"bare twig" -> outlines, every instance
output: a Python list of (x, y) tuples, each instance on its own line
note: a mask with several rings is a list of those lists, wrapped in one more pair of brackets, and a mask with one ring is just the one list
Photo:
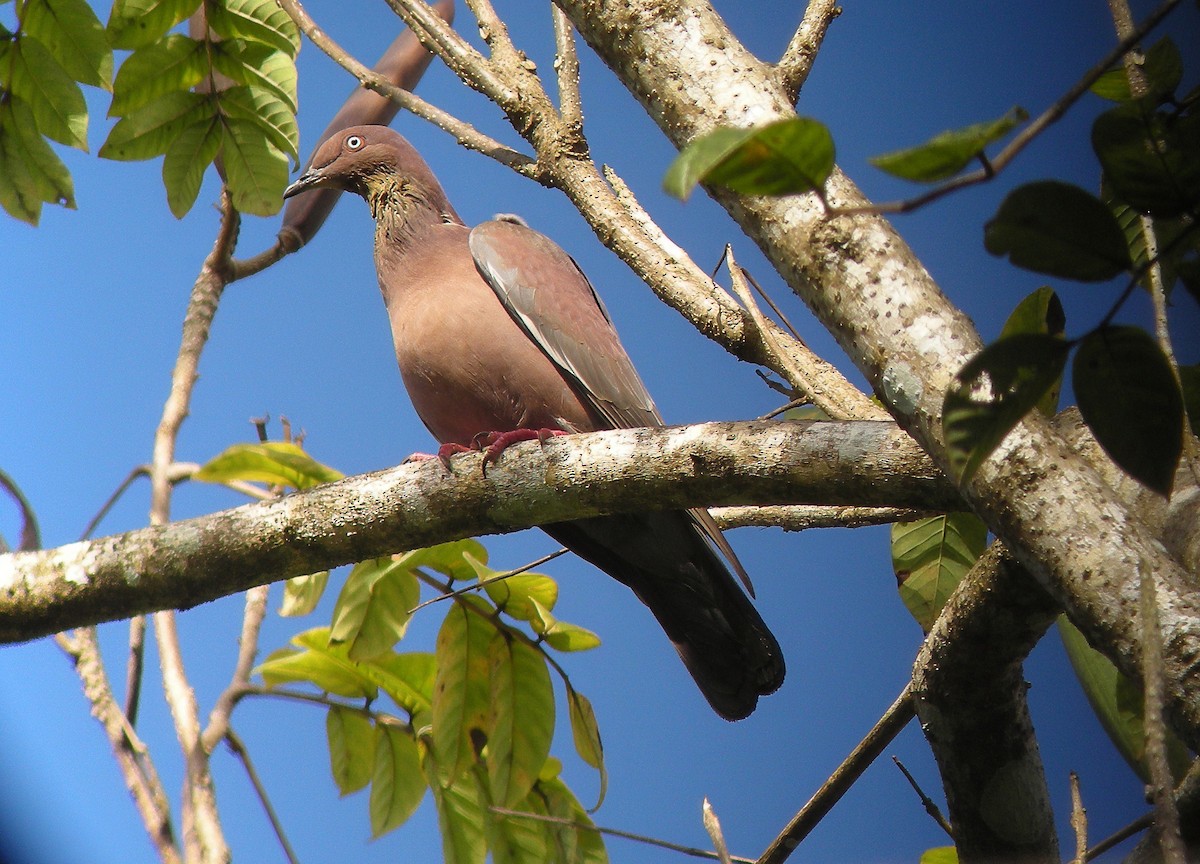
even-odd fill
[(1069, 775), (1071, 802), (1071, 810), (1070, 821), (1075, 837), (1075, 855), (1072, 864), (1084, 864), (1087, 860), (1087, 835), (1088, 831), (1086, 810), (1083, 803), (1079, 782), (1079, 778), (1076, 772), (1071, 771)]
[[(17, 504), (21, 512), (22, 524), (18, 548), (22, 550), (33, 550), (41, 547), (41, 537), (35, 513), (30, 503), (14, 480), (4, 471), (0, 469), (0, 487), (7, 491)], [(8, 552), (8, 548), (0, 548), (0, 552)]]
[(551, 6), (556, 44), (556, 54), (555, 67), (557, 75), (559, 98), (559, 110), (563, 123), (581, 131), (583, 122), (582, 103), (579, 86), (579, 66), (574, 37), (574, 29), (569, 19), (559, 7)]
[(704, 797), (702, 807), (702, 820), (706, 831), (713, 842), (717, 860), (722, 864), (731, 864), (731, 858), (719, 820), (707, 797)]
[(219, 741), (229, 733), (230, 718), (237, 701), (237, 695), (248, 682), (256, 655), (261, 626), (266, 614), (269, 586), (259, 586), (246, 592), (242, 628), (239, 640), (239, 652), (230, 683), (218, 699), (210, 714), (209, 721), (200, 738), (201, 745), (206, 753), (211, 753)]
[(912, 211), (960, 189), (986, 182), (1008, 166), (1039, 135), (1064, 115), (1086, 93), (1092, 85), (1175, 8), (1182, 0), (1167, 0), (1156, 9), (1062, 96), (1016, 135), (1005, 147), (982, 168), (967, 174), (960, 175), (922, 194), (906, 200), (848, 208), (831, 208), (831, 212), (840, 215), (865, 212), (874, 213), (903, 213)]
[(422, 609), (433, 604), (469, 593), (484, 589), (487, 585), (505, 580), (511, 577), (528, 571), (566, 554), (568, 550), (564, 547), (541, 557), (522, 566), (493, 576), (484, 580), (474, 582), (459, 589), (449, 590), (419, 604), (408, 611), (409, 616)]
[(255, 768), (245, 744), (232, 728), (227, 728), (225, 732), (225, 740), (230, 749), (242, 764), (277, 837), (289, 864), (299, 864), (299, 860), (287, 837), (281, 821), (267, 794), (265, 786)]
[(1152, 813), (1146, 813), (1087, 850), (1083, 861), (1091, 861), (1133, 836), (1152, 826), (1154, 821)]
[(902, 692), (869, 732), (772, 842), (758, 860), (758, 864), (779, 864), (787, 859), (790, 855), (884, 749), (915, 716), (910, 683)]
[[(492, 806), (488, 809), (495, 814), (561, 825), (578, 829), (592, 831), (603, 835), (617, 837), (669, 850), (693, 857), (711, 860), (718, 860), (717, 854), (711, 851), (674, 843), (649, 836), (617, 829), (598, 826), (570, 819), (549, 815), (513, 810), (497, 806)], [(730, 860), (739, 864), (754, 864), (754, 859), (737, 856), (730, 856)]]
[(829, 27), (842, 11), (835, 0), (811, 0), (796, 32), (776, 66), (781, 85), (791, 102), (795, 102), (808, 76)]
[(920, 519), (943, 514), (938, 512), (888, 507), (847, 507), (812, 505), (770, 505), (764, 506), (742, 506), (709, 508), (721, 529), (744, 527), (777, 527), (786, 531), (795, 532), (819, 528), (859, 528)]
[(308, 14), (298, 0), (279, 0), (280, 4), (310, 41), (358, 79), (362, 84), (447, 132), (465, 147), (483, 153), (522, 174), (537, 179), (538, 173), (536, 160), (511, 149), (481, 132), (469, 124), (434, 106), (417, 96), (396, 86), (355, 59), (323, 31)]
[(918, 796), (927, 814), (934, 820), (947, 836), (953, 839), (953, 830), (933, 800), (927, 795), (904, 765), (897, 757), (893, 756), (893, 762), (902, 773), (909, 784)]

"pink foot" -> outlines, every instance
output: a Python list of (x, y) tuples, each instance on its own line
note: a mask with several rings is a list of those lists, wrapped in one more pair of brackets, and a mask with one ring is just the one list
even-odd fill
[(488, 463), (496, 461), (504, 450), (513, 444), (524, 441), (536, 440), (543, 445), (549, 438), (569, 434), (563, 430), (547, 428), (535, 429), (522, 428), (503, 432), (486, 432), (476, 435), (473, 441), (481, 450), (485, 448), (482, 468), (485, 474)]
[(450, 457), (459, 453), (476, 452), (479, 448), (473, 448), (454, 443), (448, 443), (440, 446), (436, 454), (429, 454), (420, 452), (414, 453), (403, 460), (403, 464), (427, 461), (435, 459), (439, 460), (448, 471), (450, 470)]

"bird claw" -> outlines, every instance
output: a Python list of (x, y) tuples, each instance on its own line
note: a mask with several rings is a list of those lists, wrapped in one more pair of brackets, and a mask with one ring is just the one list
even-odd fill
[(482, 471), (486, 476), (486, 469), (489, 462), (495, 462), (504, 450), (513, 444), (525, 441), (536, 440), (543, 446), (549, 438), (569, 434), (563, 430), (547, 428), (536, 429), (521, 428), (502, 432), (495, 431), (478, 433), (472, 440), (472, 444), (483, 453)]
[(451, 472), (450, 458), (458, 453), (475, 452), (480, 448), (473, 448), (454, 443), (448, 443), (440, 446), (436, 454), (429, 454), (421, 452), (414, 453), (404, 459), (402, 464), (428, 461), (437, 459), (447, 471)]

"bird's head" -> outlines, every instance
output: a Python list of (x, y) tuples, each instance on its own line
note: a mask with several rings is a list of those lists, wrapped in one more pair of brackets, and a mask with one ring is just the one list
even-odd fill
[(288, 198), (311, 189), (333, 188), (358, 194), (368, 201), (375, 211), (382, 205), (408, 203), (417, 200), (439, 206), (445, 199), (444, 193), (429, 167), (408, 141), (387, 126), (364, 125), (344, 129), (330, 136), (315, 151), (307, 169), (285, 191), (283, 197)]

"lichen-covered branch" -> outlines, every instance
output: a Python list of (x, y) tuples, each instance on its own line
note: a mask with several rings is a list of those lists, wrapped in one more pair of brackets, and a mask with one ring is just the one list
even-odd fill
[(406, 465), (329, 484), (279, 499), (49, 550), (0, 555), (0, 641), (21, 641), (65, 629), (162, 609), (186, 608), (262, 584), (343, 564), (463, 537), (512, 531), (537, 524), (606, 513), (723, 504), (811, 503), (956, 509), (962, 506), (957, 494), (907, 436), (893, 424), (882, 422), (816, 423), (797, 421), (752, 421), (654, 429), (616, 430), (513, 446), (483, 474), (478, 455), (456, 457), (451, 474), (437, 461)]

